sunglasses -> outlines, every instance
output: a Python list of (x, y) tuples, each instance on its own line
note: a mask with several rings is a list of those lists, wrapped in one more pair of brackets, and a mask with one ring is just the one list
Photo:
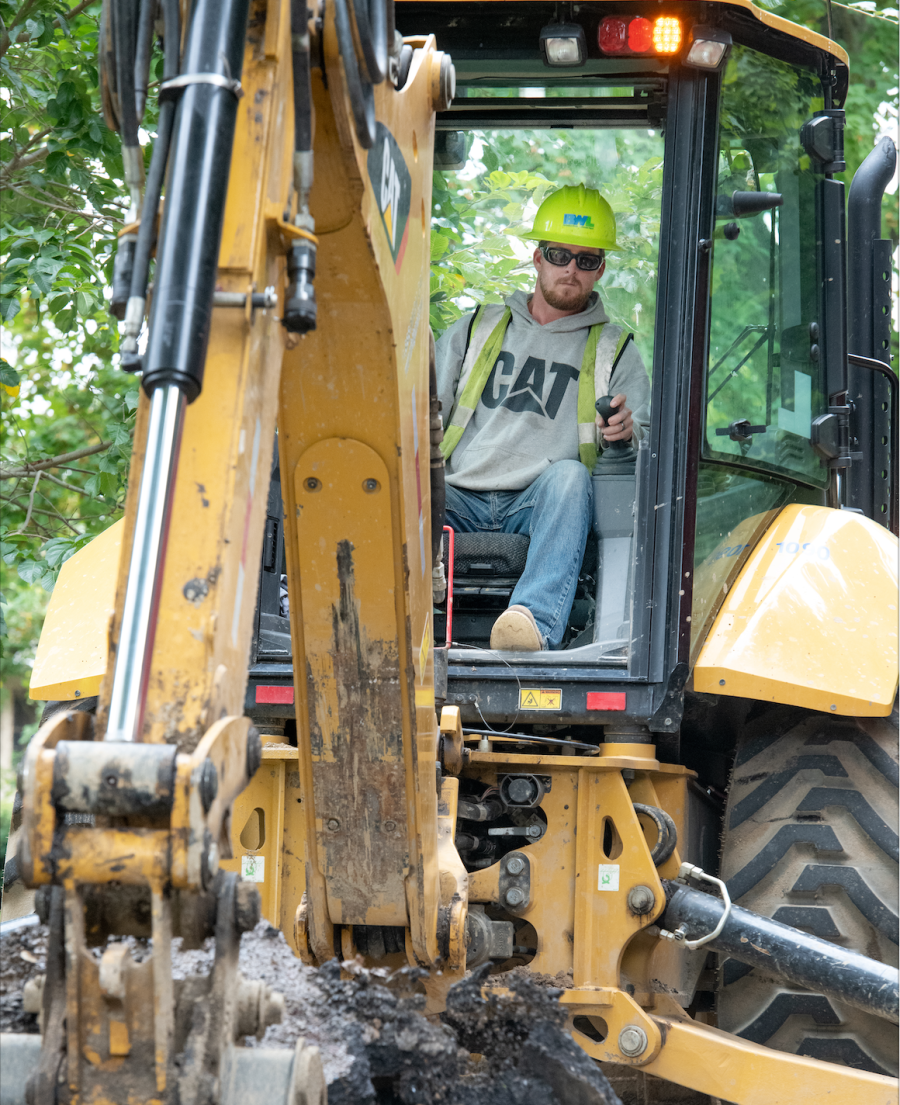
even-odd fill
[(545, 260), (556, 266), (565, 267), (575, 258), (577, 268), (586, 271), (597, 271), (605, 259), (603, 252), (598, 255), (585, 253), (574, 253), (567, 249), (555, 247), (539, 247), (541, 253)]

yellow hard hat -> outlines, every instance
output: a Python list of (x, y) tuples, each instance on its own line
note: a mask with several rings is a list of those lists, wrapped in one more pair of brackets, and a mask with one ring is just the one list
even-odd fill
[(610, 205), (596, 189), (587, 188), (582, 184), (575, 186), (565, 186), (546, 198), (538, 209), (531, 232), (522, 236), (526, 239), (554, 241), (563, 244), (598, 248), (609, 251), (617, 251), (615, 219)]

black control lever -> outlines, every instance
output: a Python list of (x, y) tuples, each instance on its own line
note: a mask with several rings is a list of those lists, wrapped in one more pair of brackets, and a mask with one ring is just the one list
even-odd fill
[[(612, 406), (613, 395), (605, 395), (596, 400), (595, 408), (608, 428), (611, 416), (621, 410), (621, 406), (617, 408)], [(605, 453), (620, 457), (624, 452), (632, 453), (628, 442), (619, 440), (605, 444)]]

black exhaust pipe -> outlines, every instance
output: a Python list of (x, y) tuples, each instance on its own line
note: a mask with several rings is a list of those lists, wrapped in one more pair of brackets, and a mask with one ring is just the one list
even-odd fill
[[(848, 352), (890, 364), (891, 296), (891, 241), (882, 237), (882, 198), (895, 170), (897, 154), (893, 141), (885, 136), (866, 157), (854, 176), (848, 195)], [(855, 408), (850, 417), (851, 434), (858, 439), (863, 456), (847, 471), (847, 503), (897, 533), (896, 480), (891, 478), (898, 460), (891, 447), (891, 397), (888, 382), (870, 369), (852, 361), (848, 370), (849, 397)], [(887, 480), (881, 477), (882, 471), (890, 474)]]

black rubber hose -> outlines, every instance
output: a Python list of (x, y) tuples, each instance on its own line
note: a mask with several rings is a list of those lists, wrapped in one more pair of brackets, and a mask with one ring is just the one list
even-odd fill
[(159, 0), (141, 0), (136, 44), (134, 68), (135, 106), (138, 124), (142, 121), (144, 113), (148, 88), (153, 35), (153, 26)]
[(393, 0), (352, 0), (358, 36), (366, 67), (368, 78), (373, 85), (382, 82), (387, 74), (388, 62), (388, 42), (387, 37), (388, 27), (387, 4)]
[[(833, 998), (868, 1013), (893, 1021), (898, 1020), (898, 973), (896, 969), (782, 923), (733, 905), (721, 933), (704, 945), (705, 950), (722, 952), (739, 961), (760, 968), (768, 975), (774, 974), (790, 983)], [(686, 939), (699, 939), (716, 929), (725, 908), (723, 901), (711, 895), (674, 882), (663, 880), (668, 905), (658, 923), (670, 932), (682, 928)]]
[(355, 51), (349, 13), (346, 0), (335, 0), (335, 23), (338, 37), (340, 53), (343, 61), (351, 107), (354, 118), (357, 139), (364, 149), (371, 149), (375, 140), (375, 117), (374, 96), (372, 86), (369, 82), (363, 81)]
[(312, 149), (312, 125), (309, 42), (307, 20), (307, 0), (291, 0), (291, 21), (295, 150), (301, 152)]
[(113, 32), (114, 36), (117, 92), (119, 111), (119, 125), (123, 146), (135, 147), (139, 146), (134, 74), (137, 31), (137, 15), (134, 4), (129, 0), (118, 0), (113, 16)]
[[(132, 297), (145, 298), (148, 284), (150, 259), (155, 237), (157, 213), (165, 175), (174, 122), (176, 103), (172, 100), (166, 100), (160, 105), (157, 133), (146, 183), (145, 196), (134, 259), (130, 293)], [(178, 76), (180, 65), (180, 17), (179, 0), (162, 0), (164, 23), (164, 66), (163, 81)]]
[(657, 829), (658, 839), (651, 852), (651, 858), (655, 866), (660, 867), (672, 854), (677, 844), (677, 829), (672, 819), (665, 811), (653, 806), (637, 803), (632, 804), (636, 812), (643, 814), (653, 821)]

